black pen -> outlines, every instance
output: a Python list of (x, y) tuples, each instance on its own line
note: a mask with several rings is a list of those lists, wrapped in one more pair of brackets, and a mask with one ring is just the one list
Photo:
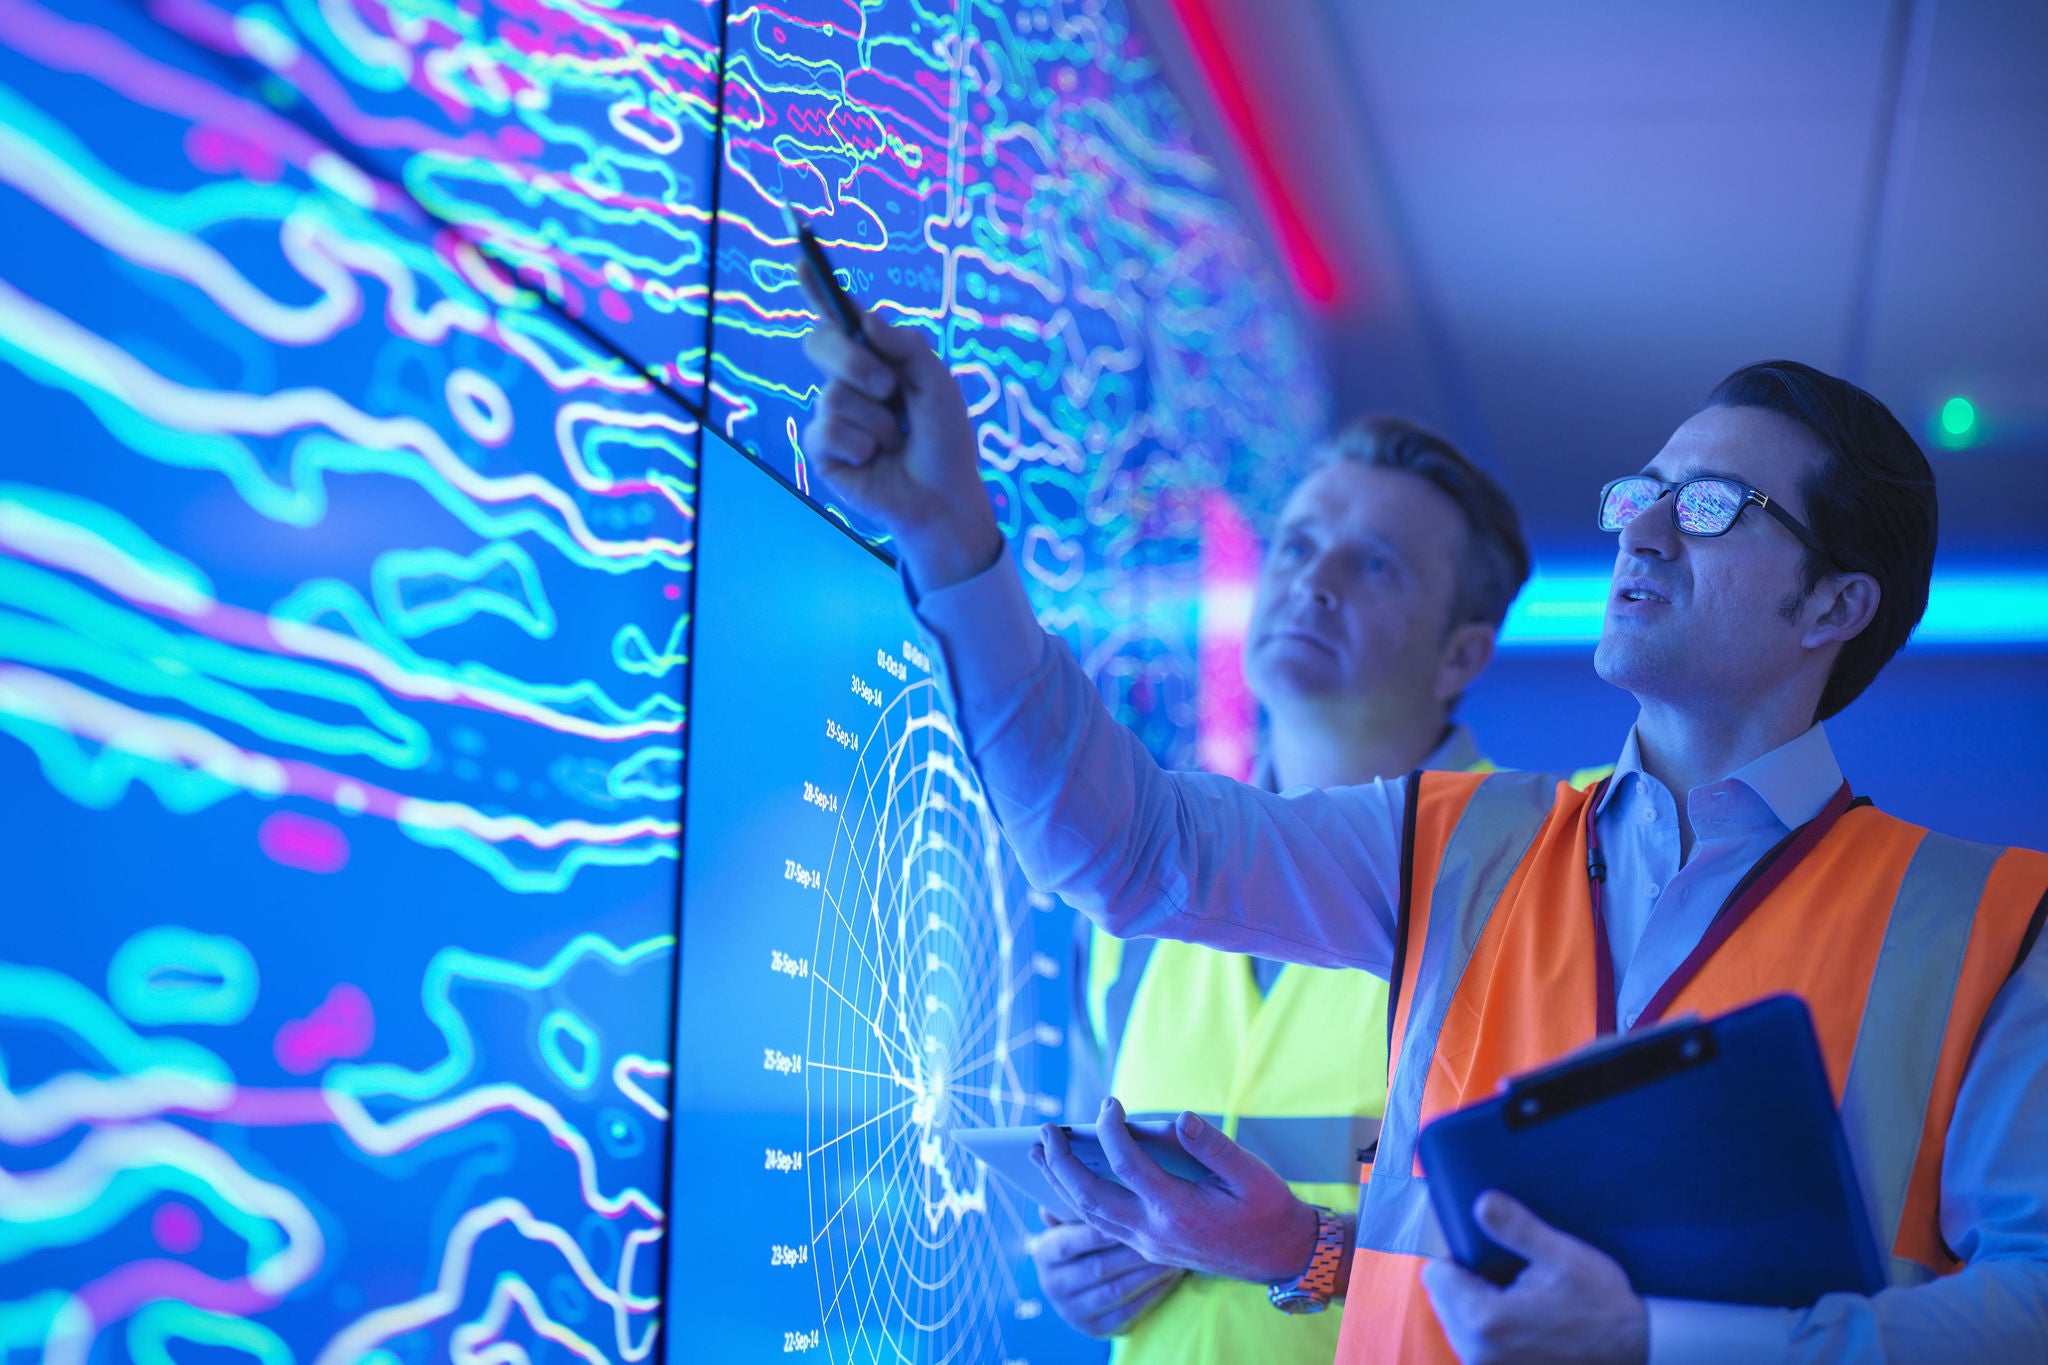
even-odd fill
[[(785, 201), (781, 209), (800, 251), (825, 290), (828, 304), (844, 334), (888, 362), (874, 347), (862, 324), (862, 311), (845, 289), (838, 283), (835, 272), (816, 236), (800, 213)], [(899, 428), (905, 428), (907, 419), (900, 379), (884, 405), (898, 418)]]

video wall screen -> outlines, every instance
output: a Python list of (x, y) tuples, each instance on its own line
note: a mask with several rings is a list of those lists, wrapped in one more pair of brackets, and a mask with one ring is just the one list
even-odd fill
[(670, 1252), (667, 1304), (700, 1359), (741, 1360), (814, 1350), (827, 1360), (995, 1361), (1034, 1357), (1022, 1346), (1034, 1331), (1048, 1344), (1024, 1243), (1040, 1219), (952, 1140), (957, 1128), (1028, 1125), (1058, 1114), (1061, 1100), (1040, 1087), (1067, 925), (1024, 882), (1000, 837), (893, 569), (716, 437), (706, 437), (691, 699), (695, 724), (686, 797), (683, 953), (675, 1085), (674, 1203), (720, 1235), (681, 1238)]
[(889, 321), (920, 327), (958, 375), (976, 418), (985, 482), (1015, 546), (1041, 619), (1070, 643), (1125, 720), (1165, 759), (1186, 767), (1195, 761), (1195, 644), (1202, 489), (1225, 489), (1257, 508), (1297, 475), (1324, 422), (1327, 399), (1305, 335), (1278, 299), (1285, 296), (1122, 3), (1034, 4), (981, 0), (935, 5), (883, 0), (846, 15), (805, 21), (772, 7), (732, 6), (726, 29), (726, 95), (708, 424), (800, 489), (813, 491), (799, 442), (817, 381), (794, 344), (815, 323), (798, 286), (781, 201), (805, 212), (851, 290)]
[[(797, 435), (814, 391), (777, 197), (808, 210), (862, 298), (927, 328), (974, 400), (986, 473), (1040, 608), (1160, 754), (1193, 754), (1200, 487), (1258, 488), (1255, 455), (1304, 449), (1321, 416), (1318, 381), (1256, 250), (1119, 4), (844, 7), (821, 19), (698, 1), (0, 0), (0, 1061), (0, 1359), (330, 1361), (764, 1359), (806, 1342), (830, 1359), (1088, 1359), (1037, 1302), (1018, 1240), (1030, 1212), (1000, 1210), (971, 1168), (944, 1156), (887, 1208), (854, 1202), (809, 1264), (863, 1285), (920, 1199), (952, 1211), (954, 1235), (919, 1252), (924, 1281), (977, 1287), (970, 1319), (841, 1304), (757, 1340), (682, 1267), (753, 1287), (755, 1241), (797, 1247), (805, 1226), (731, 1232), (738, 1206), (669, 1152), (749, 1145), (775, 1199), (845, 1175), (823, 1165), (776, 1184), (764, 1153), (817, 1144), (770, 1104), (749, 1121), (791, 1130), (740, 1139), (702, 1016), (730, 951), (765, 1050), (833, 1062), (815, 992), (716, 939), (776, 907), (682, 894), (722, 835), (684, 841), (686, 749), (748, 740), (686, 727), (692, 655), (730, 680), (781, 648), (789, 686), (825, 692), (863, 670), (768, 627), (693, 641), (693, 619), (780, 592), (815, 612), (858, 600), (882, 634), (831, 645), (903, 666), (850, 750), (811, 725), (842, 804), (872, 731), (939, 736), (889, 569), (811, 486)], [(961, 785), (933, 872), (979, 928), (944, 1009), (1007, 1029), (1003, 1063), (971, 1068), (983, 1039), (898, 1021), (952, 1058), (920, 1083), (972, 1122), (1031, 1121), (1062, 1091), (1064, 914), (1015, 883)], [(753, 491), (767, 558), (719, 588), (697, 582), (699, 443)], [(864, 985), (813, 920), (781, 951), (849, 991)], [(817, 878), (834, 874), (833, 824), (820, 813), (816, 847), (777, 854)], [(943, 1121), (934, 1099), (888, 1132), (925, 1153)], [(833, 1072), (745, 1075), (784, 1105)], [(805, 555), (852, 557), (844, 579), (805, 568)]]
[(717, 125), (721, 4), (716, 0), (669, 0), (643, 6), (479, 0), (458, 4), (368, 0), (239, 6), (223, 0), (145, 0), (149, 14), (208, 53), (280, 112), (318, 132), (358, 163), (397, 183), (422, 206), (512, 271), (574, 324), (592, 331), (677, 391), (701, 400), (710, 264), (713, 159)]
[(680, 639), (693, 527), (697, 419), (520, 287), (458, 236), (212, 69), (188, 44), (122, 4), (0, 5), (0, 218), (8, 242), (0, 301), (0, 792), (6, 793), (0, 999), (0, 1352), (58, 1360), (432, 1358), (532, 1332), (528, 1303), (564, 1340), (617, 1356), (649, 1340), (657, 1324), (681, 743)]

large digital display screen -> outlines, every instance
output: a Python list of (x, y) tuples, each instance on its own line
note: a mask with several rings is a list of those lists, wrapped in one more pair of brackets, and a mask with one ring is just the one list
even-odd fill
[(681, 393), (701, 398), (710, 268), (713, 157), (719, 87), (719, 0), (666, 0), (644, 5), (591, 4), (578, 0), (467, 0), (461, 4), (399, 0), (237, 5), (211, 0), (145, 0), (150, 14), (229, 66), (281, 112), (326, 136), (352, 159), (384, 176), (558, 307), (564, 319), (624, 352), (640, 368)]
[(802, 490), (813, 491), (800, 440), (817, 379), (794, 344), (816, 321), (797, 286), (782, 201), (806, 213), (852, 292), (889, 321), (921, 328), (961, 381), (975, 418), (986, 486), (1014, 544), (1041, 620), (1067, 640), (1122, 719), (1165, 761), (1194, 763), (1201, 490), (1226, 488), (1255, 505), (1302, 472), (1325, 419), (1325, 396), (1300, 326), (1275, 300), (1282, 292), (1123, 4), (880, 0), (839, 12), (732, 6), (726, 38), (726, 113), (708, 423)]
[(463, 240), (211, 70), (187, 43), (120, 3), (0, 4), (0, 446), (0, 906), (0, 1358), (428, 1360), (539, 1344), (643, 1357), (657, 1321), (682, 724), (681, 633), (693, 527), (697, 420), (497, 271)]
[[(1158, 753), (1192, 757), (1199, 487), (1245, 487), (1254, 456), (1305, 449), (1322, 401), (1301, 333), (1262, 300), (1272, 280), (1118, 2), (844, 5), (823, 16), (693, 0), (0, 0), (0, 1017), (0, 1361), (561, 1361), (1070, 1358), (1087, 1349), (1039, 1308), (1018, 1239), (1032, 1224), (945, 1145), (949, 1123), (1031, 1122), (1061, 1089), (1063, 915), (1014, 883), (944, 722), (886, 564), (818, 512), (799, 437), (814, 390), (780, 202), (808, 211), (862, 299), (927, 331), (969, 391), (989, 484), (1040, 608)], [(803, 772), (782, 827), (683, 838), (686, 755), (688, 773)], [(789, 689), (787, 723), (737, 734), (686, 715), (691, 666), (722, 619), (707, 699), (747, 671)], [(775, 892), (751, 922), (680, 885), (758, 855)], [(695, 580), (699, 539), (727, 515), (765, 527), (753, 568)], [(819, 906), (882, 897), (930, 900), (925, 921), (820, 920)], [(700, 440), (737, 490), (729, 514), (697, 506)], [(793, 623), (730, 624), (773, 596)]]
[(677, 1033), (674, 1199), (706, 1233), (682, 1238), (671, 1251), (668, 1301), (703, 1359), (753, 1360), (793, 1351), (836, 1362), (1023, 1360), (1015, 1338), (1039, 1316), (1022, 1239), (1042, 1224), (951, 1138), (956, 1128), (1029, 1124), (1058, 1113), (1058, 1100), (1038, 1090), (1039, 1054), (1058, 1038), (1041, 1015), (1058, 993), (1058, 926), (1024, 885), (1001, 841), (893, 569), (715, 437), (706, 438), (691, 703), (695, 723), (686, 796), (683, 955)]

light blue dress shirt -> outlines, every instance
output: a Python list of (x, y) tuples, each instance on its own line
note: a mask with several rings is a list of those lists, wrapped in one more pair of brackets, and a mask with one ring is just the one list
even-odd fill
[[(1073, 658), (1037, 626), (1013, 565), (1008, 560), (915, 604), (942, 661), (956, 715), (999, 822), (1034, 885), (1059, 894), (1114, 935), (1183, 939), (1234, 952), (1389, 975), (1396, 927), (1406, 786), (1399, 781), (1275, 794), (1210, 774), (1165, 772), (1109, 714)], [(1651, 1363), (2048, 1361), (2048, 952), (2034, 951), (1998, 995), (1985, 1020), (1949, 1127), (1939, 1193), (1942, 1236), (1966, 1267), (1930, 1284), (1868, 1296), (1830, 1295), (1806, 1311), (1650, 1300)], [(1642, 771), (1633, 731), (1595, 818), (1610, 860), (1606, 904), (1620, 1020), (1631, 1020), (1698, 941), (1740, 875), (1789, 829), (1816, 814), (1841, 781), (1823, 730), (1818, 726), (1725, 779), (1685, 793), (1696, 846), (1682, 863), (1674, 794)]]
[(1608, 868), (1603, 911), (1616, 979), (1616, 1018), (1621, 1028), (1632, 1028), (1650, 1000), (1693, 949), (1743, 875), (1789, 832), (1817, 816), (1843, 780), (1822, 726), (1815, 727), (1722, 780), (1693, 789), (1684, 797), (1695, 840), (1691, 855), (1681, 864), (1677, 802), (1670, 790), (1642, 769), (1637, 734), (1632, 730), (1594, 816)]

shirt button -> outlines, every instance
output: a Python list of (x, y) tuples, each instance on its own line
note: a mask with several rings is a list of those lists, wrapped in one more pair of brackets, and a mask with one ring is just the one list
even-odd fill
[(1653, 805), (1645, 804), (1642, 809), (1642, 820), (1646, 823), (1654, 823), (1657, 818), (1657, 813)]
[(1630, 1029), (1634, 1027), (1640, 1017), (1638, 1012), (1632, 1012), (1625, 1017), (1623, 1024), (1623, 1029)]
[(1653, 900), (1657, 898), (1661, 893), (1662, 887), (1658, 884), (1652, 881), (1646, 888), (1648, 897)]

